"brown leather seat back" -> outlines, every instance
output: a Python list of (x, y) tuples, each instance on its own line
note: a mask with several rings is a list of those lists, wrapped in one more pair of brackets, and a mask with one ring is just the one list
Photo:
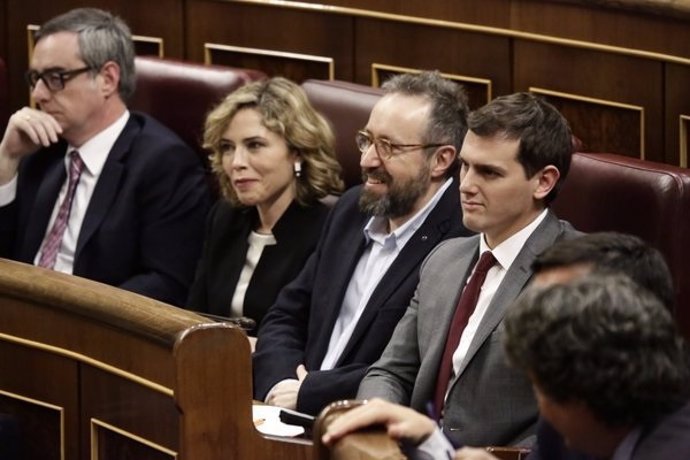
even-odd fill
[(207, 155), (201, 147), (204, 120), (208, 112), (225, 96), (239, 87), (251, 81), (266, 77), (260, 71), (219, 66), (208, 66), (202, 64), (150, 57), (137, 56), (136, 61), (137, 88), (129, 103), (130, 109), (145, 112), (164, 124), (176, 133), (205, 160)]
[(330, 122), (336, 137), (336, 155), (343, 169), (343, 179), (347, 188), (361, 183), (361, 170), (359, 164), (360, 155), (355, 142), (355, 133), (366, 125), (372, 108), (383, 94), (382, 90), (363, 85), (341, 81), (315, 80), (306, 80), (302, 85), (312, 105)]
[(579, 229), (586, 232), (603, 231), (617, 231), (637, 235), (662, 252), (665, 256), (674, 278), (676, 293), (676, 315), (686, 336), (690, 336), (690, 232), (690, 170), (614, 154), (596, 154), (576, 153), (574, 157), (570, 172), (557, 199), (552, 206), (560, 218), (568, 220)]

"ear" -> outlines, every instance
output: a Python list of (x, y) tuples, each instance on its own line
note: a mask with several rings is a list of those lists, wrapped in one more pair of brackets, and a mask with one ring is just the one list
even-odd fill
[(456, 160), (457, 154), (455, 147), (451, 145), (446, 145), (439, 147), (430, 159), (431, 165), (431, 178), (441, 178), (445, 177), (448, 169), (452, 167)]
[(120, 68), (118, 64), (113, 61), (109, 61), (104, 64), (99, 73), (102, 83), (101, 91), (106, 98), (118, 93), (118, 89), (120, 78)]
[(554, 165), (548, 165), (535, 174), (533, 178), (536, 182), (536, 186), (532, 196), (536, 200), (543, 200), (553, 189), (556, 185), (560, 177), (560, 172)]

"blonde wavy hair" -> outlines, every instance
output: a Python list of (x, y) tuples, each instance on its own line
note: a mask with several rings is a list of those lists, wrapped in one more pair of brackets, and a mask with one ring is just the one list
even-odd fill
[(211, 152), (209, 157), (212, 170), (218, 179), (222, 195), (234, 206), (242, 206), (222, 165), (221, 139), (231, 121), (238, 111), (245, 108), (252, 108), (260, 112), (263, 126), (285, 139), (290, 150), (299, 154), (302, 161), (301, 177), (296, 177), (296, 200), (303, 205), (308, 205), (330, 194), (339, 194), (343, 189), (344, 185), (340, 175), (342, 169), (335, 156), (334, 135), (329, 124), (311, 105), (301, 87), (286, 78), (276, 77), (263, 81), (250, 83), (241, 87), (229, 95), (207, 115), (203, 138), (203, 147)]

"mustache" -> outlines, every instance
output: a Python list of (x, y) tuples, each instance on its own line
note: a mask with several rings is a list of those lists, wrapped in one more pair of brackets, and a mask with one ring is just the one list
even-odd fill
[(372, 169), (363, 171), (362, 176), (362, 180), (365, 181), (370, 178), (379, 181), (383, 183), (388, 184), (392, 181), (392, 176), (384, 170), (380, 169)]

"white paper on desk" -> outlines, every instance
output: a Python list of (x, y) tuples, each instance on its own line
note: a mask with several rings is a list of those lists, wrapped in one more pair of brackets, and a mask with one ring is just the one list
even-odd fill
[[(275, 436), (290, 437), (298, 436), (304, 433), (304, 428), (297, 425), (291, 425), (283, 423), (280, 419), (280, 407), (265, 405), (253, 405), (253, 418), (257, 430), (263, 434)], [(263, 422), (257, 424), (258, 420), (263, 420)]]

